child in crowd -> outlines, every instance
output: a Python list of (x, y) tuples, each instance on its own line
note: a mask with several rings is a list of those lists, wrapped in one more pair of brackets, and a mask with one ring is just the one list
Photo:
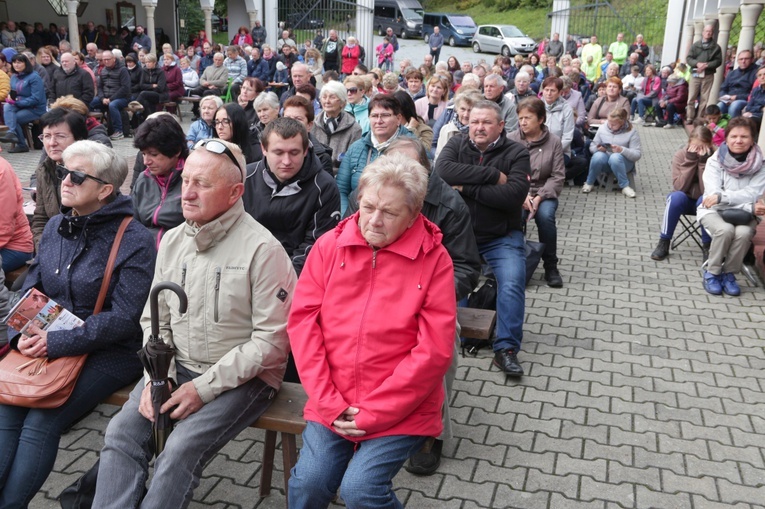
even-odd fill
[(713, 133), (713, 142), (716, 147), (719, 147), (725, 140), (725, 129), (730, 119), (729, 114), (722, 114), (720, 109), (717, 105), (713, 104), (707, 106), (705, 111), (706, 119), (706, 127)]
[[(704, 192), (703, 175), (707, 159), (713, 154), (714, 150), (711, 131), (702, 125), (694, 128), (689, 137), (687, 145), (676, 152), (671, 163), (671, 170), (673, 190), (667, 197), (665, 211), (663, 216), (659, 243), (651, 255), (652, 260), (664, 260), (669, 254), (671, 240), (681, 215), (695, 215), (697, 207), (701, 200)], [(711, 239), (702, 227), (702, 257), (706, 260)], [(709, 114), (710, 105), (707, 109), (707, 116)]]

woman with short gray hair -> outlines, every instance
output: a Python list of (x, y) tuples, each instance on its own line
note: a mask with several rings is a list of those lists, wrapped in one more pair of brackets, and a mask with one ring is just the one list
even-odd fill
[(319, 97), (323, 112), (316, 116), (311, 133), (319, 142), (332, 148), (332, 156), (334, 173), (337, 173), (341, 161), (351, 144), (362, 137), (362, 128), (356, 121), (353, 115), (344, 111), (347, 103), (347, 91), (345, 85), (336, 81), (330, 81), (323, 86)]
[[(108, 396), (140, 376), (142, 367), (135, 353), (142, 345), (142, 331), (139, 321), (151, 284), (156, 253), (151, 234), (133, 217), (134, 211), (130, 197), (118, 193), (128, 173), (127, 162), (110, 148), (92, 141), (77, 141), (63, 152), (63, 164), (56, 167), (61, 189), (62, 214), (54, 216), (45, 227), (35, 261), (31, 266), (22, 291), (34, 288), (84, 321), (83, 325), (67, 330), (37, 327), (36, 322), (47, 316), (45, 307), (24, 329), (24, 333), (13, 332), (12, 347), (32, 361), (82, 355), (88, 355), (70, 396), (61, 407), (47, 409), (0, 404), (0, 476), (4, 481), (0, 496), (0, 507), (27, 507), (45, 481), (54, 466), (61, 434)], [(118, 229), (126, 217), (129, 221), (118, 250), (111, 280), (100, 313), (94, 313), (107, 261)]]

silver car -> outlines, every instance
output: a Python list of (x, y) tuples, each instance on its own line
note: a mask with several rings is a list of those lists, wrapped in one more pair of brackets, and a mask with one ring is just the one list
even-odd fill
[(519, 30), (516, 26), (510, 25), (480, 25), (477, 30), (471, 41), (472, 47), (475, 53), (484, 52), (488, 53), (501, 54), (504, 56), (513, 56), (518, 54), (527, 55), (534, 51), (537, 46), (536, 42)]

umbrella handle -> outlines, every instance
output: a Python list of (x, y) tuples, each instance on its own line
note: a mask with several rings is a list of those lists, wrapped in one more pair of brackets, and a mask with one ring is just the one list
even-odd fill
[(185, 313), (187, 309), (187, 296), (185, 292), (178, 284), (167, 281), (159, 283), (152, 288), (150, 295), (151, 332), (154, 337), (159, 337), (159, 324), (158, 295), (163, 290), (170, 290), (176, 294), (180, 300), (179, 309), (179, 313)]

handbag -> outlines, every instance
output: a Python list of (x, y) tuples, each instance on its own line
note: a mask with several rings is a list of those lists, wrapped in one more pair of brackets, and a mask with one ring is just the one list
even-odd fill
[[(56, 359), (26, 357), (16, 350), (11, 350), (0, 362), (0, 404), (32, 408), (58, 408), (66, 402), (71, 394), (86, 360), (87, 354), (61, 357)], [(122, 238), (133, 216), (126, 216), (121, 223), (111, 249), (97, 301), (93, 314), (98, 314), (102, 309), (113, 271), (116, 258)]]
[(726, 209), (717, 210), (717, 212), (722, 219), (732, 225), (739, 226), (747, 225), (756, 218), (752, 213), (751, 213), (743, 209), (737, 208), (724, 208)]

